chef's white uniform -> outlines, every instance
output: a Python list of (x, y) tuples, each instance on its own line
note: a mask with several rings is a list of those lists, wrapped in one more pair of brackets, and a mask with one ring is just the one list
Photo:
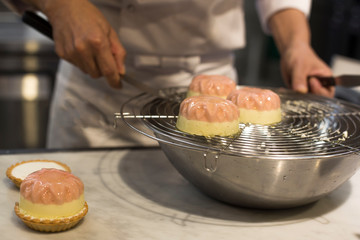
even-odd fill
[[(104, 14), (118, 33), (121, 42), (127, 51), (126, 68), (136, 78), (153, 87), (162, 88), (170, 86), (183, 86), (189, 84), (193, 76), (199, 74), (217, 74), (226, 75), (236, 80), (236, 72), (233, 66), (233, 50), (245, 47), (245, 28), (243, 6), (243, 0), (95, 0), (94, 2)], [(112, 147), (138, 145), (156, 145), (155, 141), (140, 134), (118, 121), (119, 126), (114, 130), (113, 125), (113, 113), (119, 112), (121, 104), (129, 98), (140, 92), (125, 83), (123, 89), (119, 90), (110, 88), (104, 79), (93, 79), (63, 60), (60, 65), (56, 80), (55, 92), (51, 106), (50, 121), (48, 132), (48, 148)], [(287, 8), (296, 8), (308, 15), (310, 7), (310, 0), (258, 0), (257, 5), (264, 30), (267, 31), (266, 21), (276, 11)]]

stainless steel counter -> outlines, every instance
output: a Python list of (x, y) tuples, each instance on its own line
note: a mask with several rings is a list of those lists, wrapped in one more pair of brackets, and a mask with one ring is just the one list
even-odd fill
[[(297, 208), (285, 210), (264, 210), (240, 208), (221, 203), (202, 194), (179, 175), (159, 149), (144, 149), (142, 150), (112, 150), (57, 152), (42, 152), (0, 155), (0, 170), (3, 179), (0, 186), (0, 231), (2, 240), (25, 239), (104, 239), (238, 239), (261, 239), (294, 240), (298, 239), (355, 240), (360, 240), (360, 177), (359, 172), (344, 185), (328, 196), (313, 204)], [(5, 175), (6, 169), (11, 165), (17, 162), (32, 159), (51, 159), (63, 162), (70, 166), (74, 174), (82, 179), (85, 185), (85, 197), (89, 207), (89, 212), (82, 222), (74, 228), (68, 231), (52, 234), (45, 234), (28, 229), (15, 215), (13, 209), (15, 203), (19, 197), (19, 191)]]

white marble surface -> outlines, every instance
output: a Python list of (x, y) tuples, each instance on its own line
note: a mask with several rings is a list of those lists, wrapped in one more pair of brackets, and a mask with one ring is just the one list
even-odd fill
[[(19, 154), (9, 155), (0, 155), (0, 171), (2, 175), (2, 181), (0, 185), (0, 240), (29, 239), (103, 239), (158, 239), (162, 240), (177, 239), (250, 239), (254, 240), (263, 239), (289, 240), (306, 239), (316, 240), (320, 239), (333, 240), (360, 240), (360, 176), (358, 172), (348, 182), (328, 196), (313, 204), (307, 206), (286, 210), (258, 210), (235, 207), (215, 201), (202, 194), (177, 173), (160, 150), (154, 149), (146, 150), (121, 150)], [(34, 231), (28, 228), (18, 219), (13, 210), (14, 204), (18, 200), (19, 194), (18, 190), (6, 176), (6, 169), (11, 165), (17, 162), (31, 159), (51, 159), (61, 161), (69, 165), (73, 173), (82, 179), (85, 185), (85, 197), (89, 207), (89, 212), (81, 223), (71, 230), (58, 233), (46, 234)]]

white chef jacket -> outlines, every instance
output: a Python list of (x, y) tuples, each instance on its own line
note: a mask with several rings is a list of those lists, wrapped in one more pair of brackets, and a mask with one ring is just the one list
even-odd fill
[[(127, 72), (131, 72), (132, 76), (154, 87), (183, 86), (189, 84), (193, 76), (200, 74), (219, 74), (229, 76), (236, 81), (236, 73), (233, 63), (232, 50), (245, 47), (245, 29), (243, 5), (243, 0), (93, 0), (118, 33), (121, 42), (127, 51), (126, 64)], [(121, 103), (140, 92), (125, 84), (122, 90), (113, 89), (109, 87), (104, 79), (93, 79), (63, 60), (60, 65), (56, 80), (55, 92), (51, 106), (50, 121), (48, 132), (48, 148), (109, 147), (140, 145), (157, 145), (156, 141), (143, 136), (119, 121), (120, 127), (113, 129), (113, 114), (120, 111)], [(265, 32), (270, 32), (267, 26), (267, 21), (272, 14), (283, 9), (290, 8), (298, 9), (308, 16), (310, 9), (311, 0), (257, 0), (256, 2), (262, 26)]]

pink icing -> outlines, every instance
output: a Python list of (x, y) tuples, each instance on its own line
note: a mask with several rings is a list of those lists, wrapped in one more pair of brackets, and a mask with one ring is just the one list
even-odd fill
[(65, 171), (52, 168), (44, 168), (28, 175), (23, 181), (20, 186), (20, 194), (26, 199), (34, 203), (49, 204), (62, 204), (79, 198), (83, 194), (84, 190), (84, 186), (81, 180), (77, 177), (70, 173)]
[(274, 110), (280, 108), (280, 98), (277, 94), (270, 90), (266, 89), (255, 88), (247, 87), (243, 87), (243, 88), (232, 91), (229, 95), (227, 99), (234, 103), (240, 108), (264, 111), (267, 110)]
[(180, 108), (180, 115), (184, 117), (189, 120), (196, 120), (210, 122), (225, 122), (237, 120), (239, 117), (239, 111), (236, 105), (230, 101), (217, 97), (211, 96), (202, 95), (198, 96), (195, 96), (187, 98), (181, 103)]
[(236, 83), (228, 77), (220, 75), (199, 75), (194, 78), (189, 86), (189, 90), (195, 92), (197, 92), (201, 94), (217, 96), (227, 96), (230, 92), (236, 88)]

